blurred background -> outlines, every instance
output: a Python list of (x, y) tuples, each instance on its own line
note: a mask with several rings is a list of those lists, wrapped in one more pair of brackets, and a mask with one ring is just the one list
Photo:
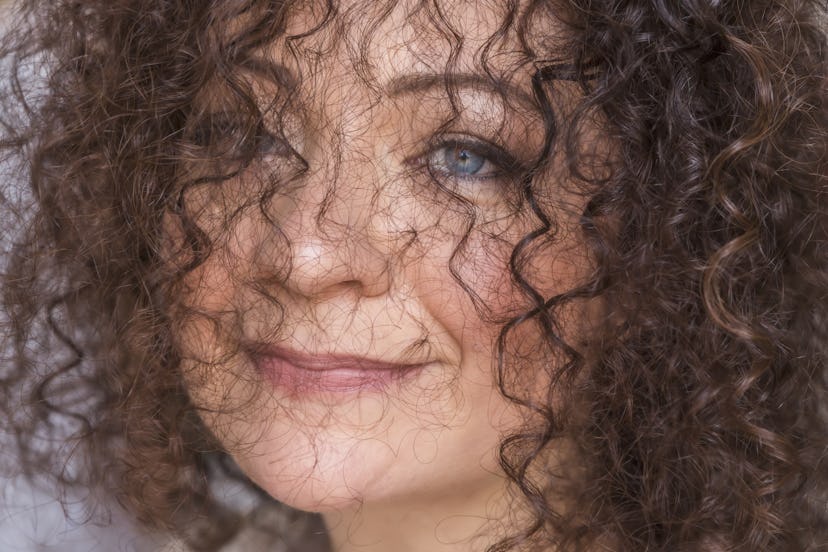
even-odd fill
[[(62, 505), (55, 495), (55, 491), (36, 485), (17, 474), (20, 468), (10, 437), (0, 432), (0, 523), (0, 552), (154, 552), (162, 549), (165, 543), (161, 537), (154, 538), (137, 529), (118, 507), (99, 500), (96, 515), (91, 516), (85, 503), (79, 497), (65, 496), (66, 505)], [(21, 228), (21, 215), (14, 207), (27, 198), (22, 185), (26, 173), (15, 160), (0, 154), (0, 270), (4, 266), (6, 253), (16, 231)], [(15, 117), (4, 100), (10, 97), (8, 88), (10, 81), (8, 62), (0, 59), (0, 108), (3, 121), (9, 116)], [(0, 0), (0, 35), (12, 21), (13, 0)], [(5, 313), (0, 311), (0, 329), (5, 321)], [(0, 124), (0, 141), (7, 130)]]

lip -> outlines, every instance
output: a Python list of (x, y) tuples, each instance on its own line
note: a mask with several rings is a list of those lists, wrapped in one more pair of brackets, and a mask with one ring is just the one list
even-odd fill
[(368, 390), (382, 390), (425, 367), (429, 363), (402, 363), (388, 362), (354, 355), (306, 353), (283, 347), (268, 345), (253, 345), (245, 348), (260, 375), (275, 387), (296, 394), (312, 394), (316, 392), (328, 392), (343, 393)]

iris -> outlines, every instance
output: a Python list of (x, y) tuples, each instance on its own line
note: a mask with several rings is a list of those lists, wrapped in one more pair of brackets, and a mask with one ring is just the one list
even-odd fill
[(460, 176), (472, 176), (477, 174), (483, 167), (486, 164), (487, 158), (474, 152), (471, 149), (457, 145), (443, 148), (443, 157), (442, 164), (445, 171)]

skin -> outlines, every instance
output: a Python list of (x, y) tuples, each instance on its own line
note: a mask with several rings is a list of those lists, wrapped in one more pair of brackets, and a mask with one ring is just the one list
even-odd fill
[[(523, 423), (526, 416), (500, 394), (494, 374), (495, 342), (503, 322), (526, 307), (529, 301), (512, 285), (507, 265), (514, 244), (539, 224), (504, 178), (456, 178), (441, 164), (445, 150), (434, 150), (434, 137), (451, 116), (451, 106), (440, 80), (450, 53), (423, 30), (434, 28), (402, 2), (384, 19), (367, 24), (375, 14), (345, 1), (336, 20), (346, 30), (333, 41), (327, 32), (297, 41), (298, 59), (289, 58), (279, 42), (263, 55), (302, 75), (301, 114), (283, 121), (287, 138), (309, 164), (307, 173), (260, 205), (264, 171), (289, 171), (289, 160), (269, 155), (232, 184), (195, 189), (188, 197), (188, 209), (216, 243), (212, 256), (192, 274), (181, 291), (176, 338), (182, 353), (187, 387), (204, 420), (247, 475), (273, 497), (299, 509), (322, 512), (337, 550), (479, 550), (505, 534), (516, 521), (509, 488), (496, 460), (500, 439)], [(352, 390), (296, 392), (272, 384), (241, 349), (246, 342), (271, 344), (312, 355), (347, 355), (387, 362), (423, 364), (422, 368), (383, 386)], [(554, 167), (543, 174), (539, 197), (555, 218), (557, 233), (534, 248), (525, 276), (547, 297), (570, 288), (586, 273), (586, 263), (576, 223), (585, 201), (567, 188), (565, 175)], [(449, 129), (451, 136), (477, 136), (530, 162), (541, 146), (540, 115), (525, 101), (507, 101), (484, 85), (458, 87), (460, 114)], [(482, 76), (475, 54), (497, 27), (503, 14), (488, 8), (463, 9), (446, 14), (465, 38), (455, 72)], [(516, 75), (511, 82), (529, 98), (528, 78), (533, 67), (509, 65), (516, 44), (511, 37), (498, 45), (503, 54), (494, 70)], [(510, 353), (541, 357), (535, 325), (526, 323), (514, 333)], [(543, 393), (545, 371), (531, 368), (522, 376), (528, 393)], [(289, 34), (312, 26), (319, 13), (311, 9), (290, 19)], [(358, 76), (353, 67), (360, 48), (370, 62), (370, 74)], [(577, 336), (584, 313), (575, 309), (565, 332)], [(411, 87), (412, 75), (436, 75), (435, 84)], [(277, 97), (280, 91), (260, 82), (261, 97)], [(312, 67), (305, 53), (320, 49), (327, 51)], [(177, 220), (167, 221), (174, 238)]]

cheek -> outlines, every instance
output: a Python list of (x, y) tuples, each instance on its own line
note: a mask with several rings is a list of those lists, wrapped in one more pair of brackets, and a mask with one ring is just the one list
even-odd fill
[[(571, 300), (547, 311), (553, 320), (551, 337), (542, 317), (532, 313), (538, 311), (539, 305), (582, 284), (590, 267), (576, 224), (578, 214), (573, 214), (570, 220), (563, 220), (557, 235), (541, 237), (529, 243), (515, 259), (513, 272), (510, 263), (516, 244), (529, 233), (530, 223), (492, 231), (473, 230), (464, 245), (458, 249), (444, 241), (431, 243), (418, 272), (418, 290), (424, 304), (450, 335), (462, 353), (462, 367), (465, 377), (478, 386), (486, 386), (493, 391), (491, 404), (497, 404), (500, 418), (495, 425), (506, 431), (518, 427), (522, 419), (500, 393), (499, 385), (504, 385), (511, 395), (556, 403), (562, 399), (550, 385), (569, 358), (556, 343), (562, 342), (580, 352), (597, 306), (593, 300)], [(531, 288), (541, 302), (529, 293), (522, 286)], [(498, 356), (501, 352), (504, 365), (498, 366)]]
[(554, 236), (542, 236), (520, 248), (512, 266), (511, 258), (518, 244), (530, 231), (526, 229), (513, 227), (505, 230), (474, 229), (458, 247), (456, 238), (450, 241), (440, 237), (424, 242), (418, 253), (420, 261), (409, 263), (418, 296), (434, 316), (440, 320), (456, 336), (465, 336), (460, 341), (470, 341), (472, 345), (478, 346), (485, 342), (484, 336), (497, 336), (506, 324), (538, 307), (538, 298), (543, 301), (569, 291), (582, 282), (589, 267), (582, 241), (575, 231), (561, 232)]

